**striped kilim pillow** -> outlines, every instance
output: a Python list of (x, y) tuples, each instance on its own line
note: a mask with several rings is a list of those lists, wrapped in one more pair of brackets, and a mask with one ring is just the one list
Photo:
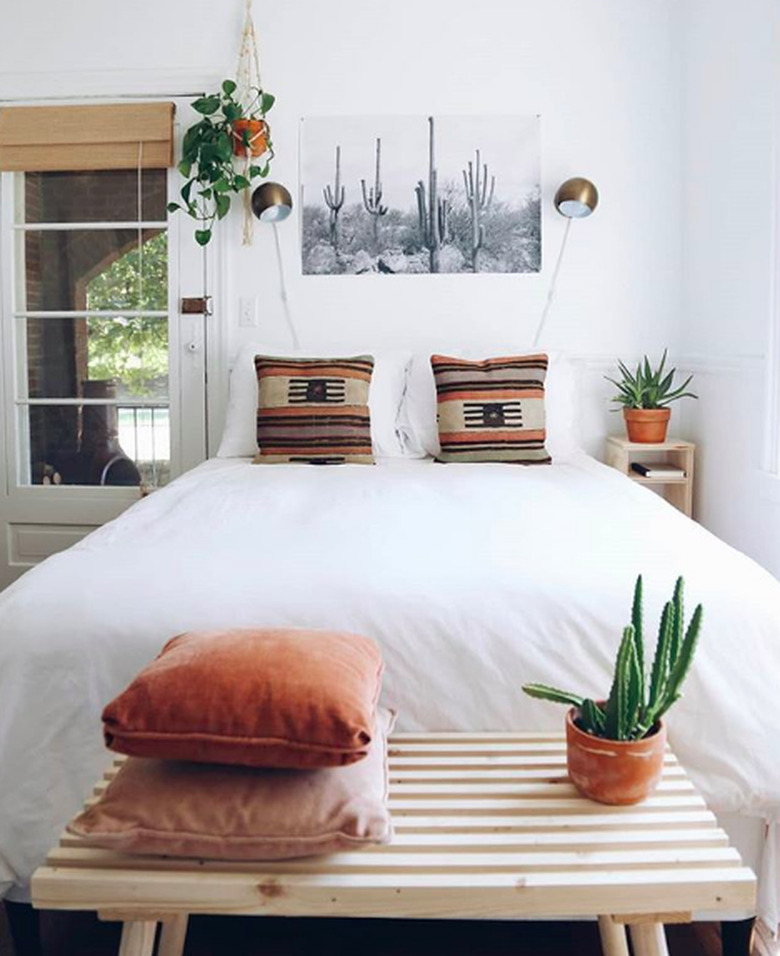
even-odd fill
[(256, 355), (255, 362), (258, 384), (257, 437), (259, 451), (254, 463), (287, 463), (332, 464), (350, 463), (373, 464), (368, 394), (374, 365), (373, 357), (364, 355), (338, 359), (293, 359)]
[(544, 383), (548, 364), (547, 354), (493, 358), (482, 361), (470, 361), (438, 355), (430, 357), (437, 391), (438, 412), (437, 416), (441, 451), (437, 459), (444, 462), (503, 462), (529, 464), (549, 464), (551, 459), (545, 447)]

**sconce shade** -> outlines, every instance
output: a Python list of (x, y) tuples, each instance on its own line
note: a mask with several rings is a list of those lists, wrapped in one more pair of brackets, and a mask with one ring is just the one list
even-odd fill
[(255, 216), (262, 222), (278, 222), (287, 218), (292, 211), (293, 203), (290, 192), (281, 184), (267, 181), (254, 190), (251, 200), (252, 209)]
[(575, 177), (564, 182), (558, 189), (555, 195), (554, 204), (557, 211), (563, 216), (570, 219), (577, 219), (586, 218), (594, 212), (598, 204), (599, 196), (595, 185), (587, 179), (580, 177)]

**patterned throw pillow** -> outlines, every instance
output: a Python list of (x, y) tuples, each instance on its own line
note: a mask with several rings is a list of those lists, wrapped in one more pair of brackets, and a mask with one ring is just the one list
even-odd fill
[(438, 355), (430, 357), (437, 391), (438, 412), (437, 416), (441, 451), (437, 459), (444, 462), (504, 462), (528, 464), (549, 464), (551, 459), (545, 447), (544, 383), (548, 364), (547, 354), (495, 358), (482, 361), (470, 361)]
[(302, 359), (280, 358), (257, 355), (255, 361), (258, 383), (257, 436), (259, 451), (254, 463), (373, 464), (368, 394), (374, 365), (373, 357), (365, 355), (335, 359)]

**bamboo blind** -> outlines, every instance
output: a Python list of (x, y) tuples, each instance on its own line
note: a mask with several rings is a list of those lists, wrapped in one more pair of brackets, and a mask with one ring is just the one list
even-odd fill
[(173, 165), (173, 124), (174, 104), (169, 101), (137, 104), (23, 107), (8, 107), (0, 109), (0, 171), (70, 171), (138, 168), (139, 160), (144, 168), (159, 168)]

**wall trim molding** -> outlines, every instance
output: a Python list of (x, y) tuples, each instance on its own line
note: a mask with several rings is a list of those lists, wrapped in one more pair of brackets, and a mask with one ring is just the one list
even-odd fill
[(222, 77), (211, 71), (140, 69), (124, 70), (111, 70), (37, 71), (4, 73), (0, 78), (0, 104), (18, 104), (38, 102), (56, 102), (69, 99), (158, 97), (163, 96), (187, 97), (196, 96), (209, 89), (218, 87)]
[[(713, 353), (684, 353), (678, 356), (673, 356), (673, 364), (681, 371), (705, 374), (747, 372), (753, 372), (763, 367), (766, 361), (765, 356), (754, 354), (726, 356)], [(607, 371), (615, 368), (619, 356), (602, 354), (569, 353), (569, 358), (580, 367), (589, 371)], [(642, 356), (635, 354), (623, 359), (630, 367), (636, 365)]]

